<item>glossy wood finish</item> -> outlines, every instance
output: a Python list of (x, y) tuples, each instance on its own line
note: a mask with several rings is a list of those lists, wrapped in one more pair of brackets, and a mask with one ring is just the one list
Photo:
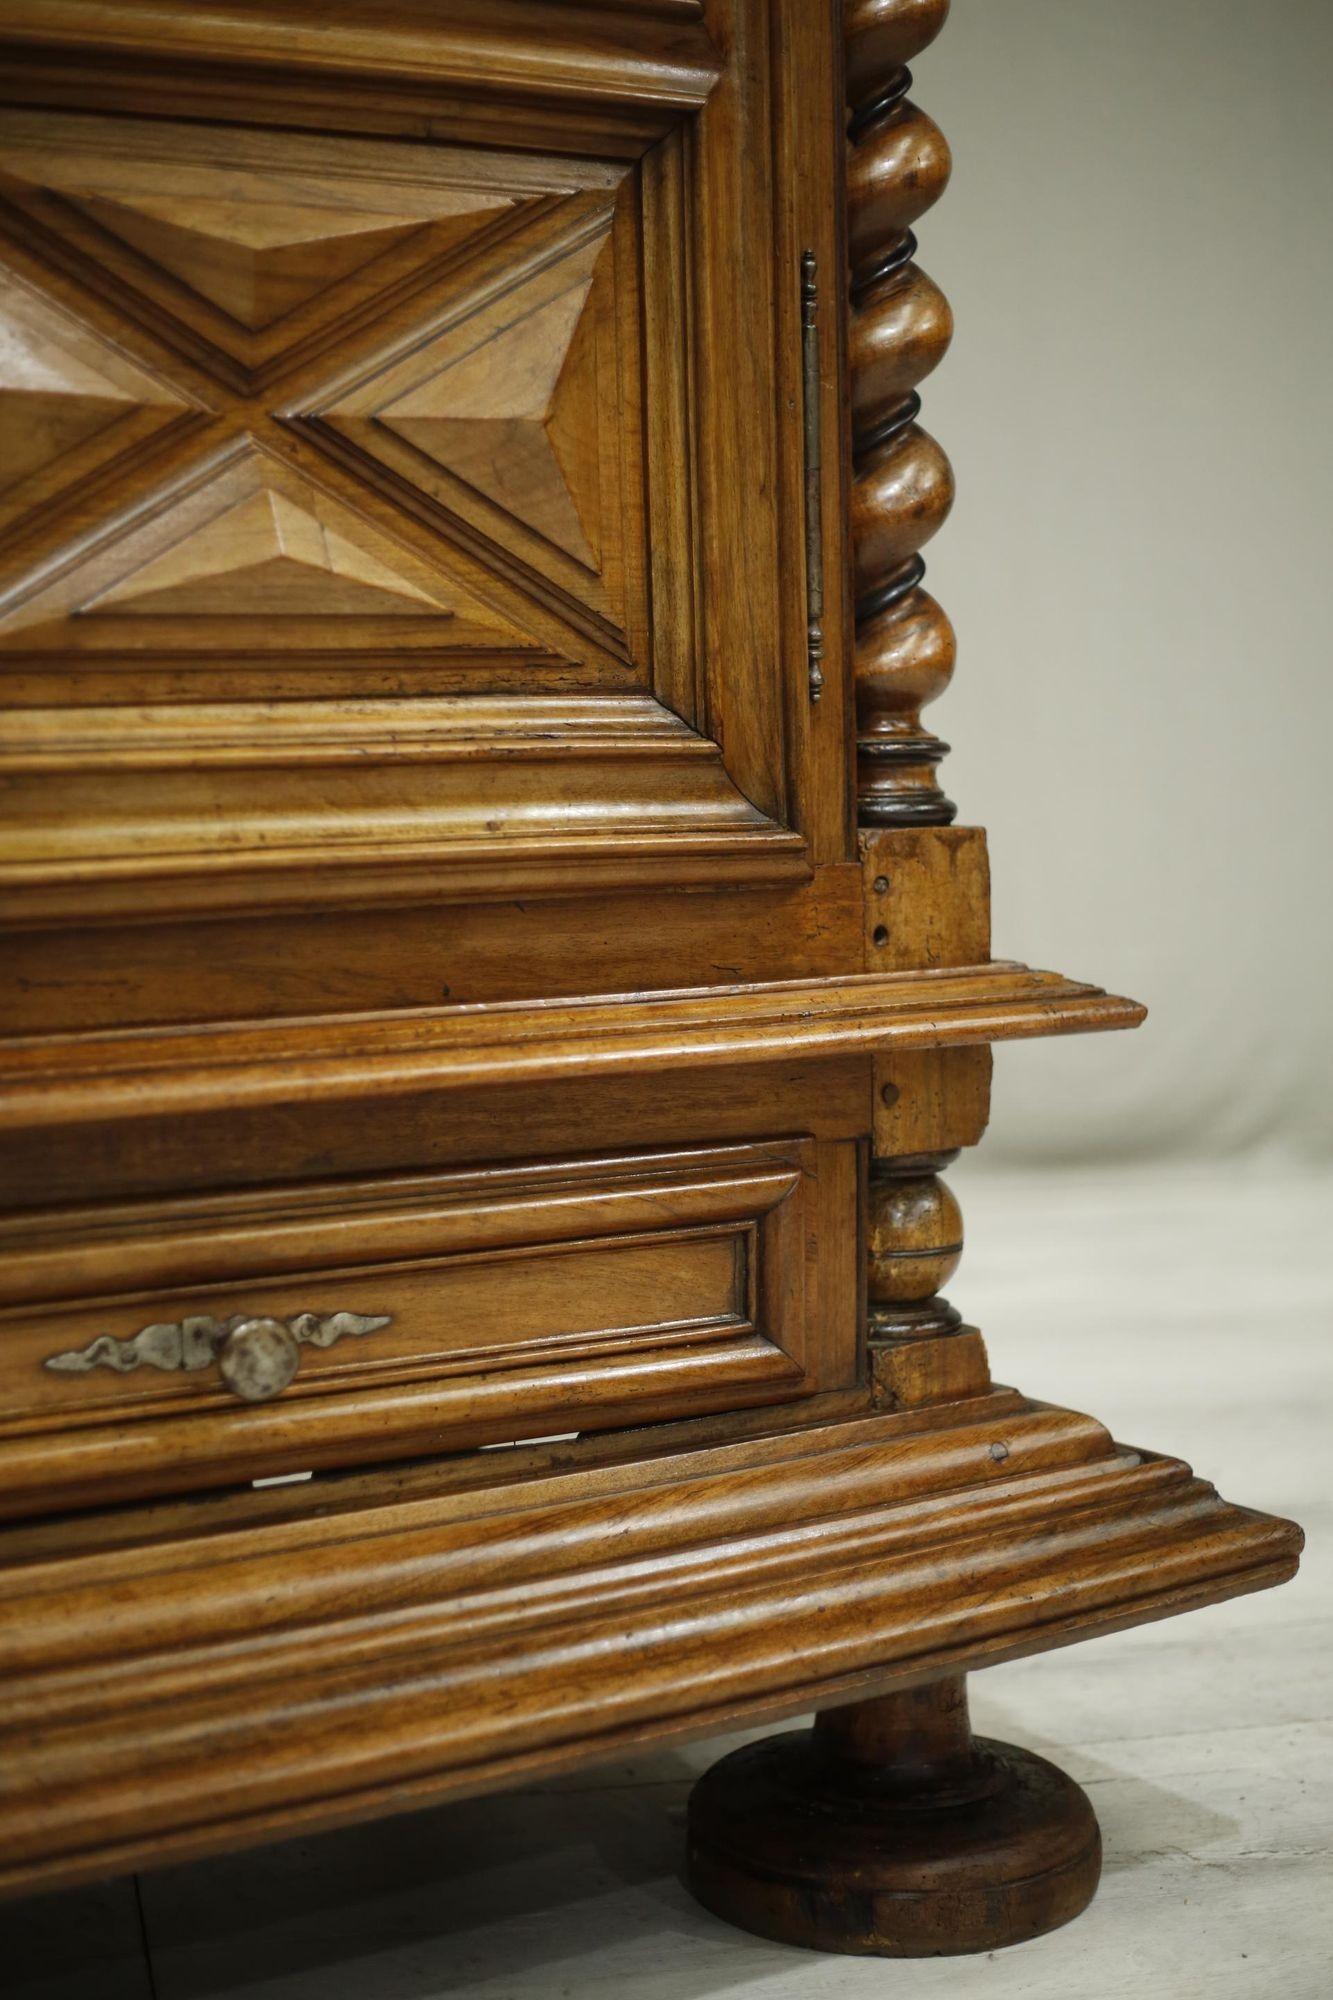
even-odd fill
[(976, 1327), (965, 1325), (959, 1310), (940, 1294), (962, 1262), (964, 1230), (959, 1203), (940, 1173), (957, 1155), (952, 1151), (872, 1156), (867, 1195), (867, 1360), (875, 1401), (882, 1408), (906, 1408), (978, 1394), (990, 1386), (987, 1351)]
[[(664, 270), (691, 224), (677, 147), (641, 170), (465, 148), (409, 147), (12, 111), (0, 147), (0, 171), (24, 273), (96, 316), (105, 346), (139, 350), (164, 382), (138, 395), (177, 421), (178, 449), (111, 463), (95, 534), (78, 536), (88, 495), (48, 453), (46, 510), (25, 507), (4, 579), (0, 666), (20, 704), (3, 762), (12, 830), (0, 912), (14, 924), (278, 908), (450, 894), (621, 883), (791, 879), (810, 873), (805, 844), (749, 800), (781, 810), (786, 779), (751, 730), (782, 695), (767, 674), (776, 623), (754, 600), (744, 634), (718, 630), (672, 579), (714, 559), (708, 534), (726, 532), (724, 560), (775, 574), (773, 509), (703, 513), (720, 429), (692, 400), (680, 359), (695, 337), (726, 348), (721, 302), (690, 322), (696, 288), (667, 285)], [(25, 457), (51, 442), (33, 413), (21, 384), (9, 393)], [(734, 741), (730, 774), (708, 724)], [(736, 119), (718, 133), (722, 151), (744, 137)], [(726, 656), (726, 685), (705, 663)]]
[[(519, 97), (534, 143), (593, 130), (603, 144), (622, 149), (662, 131), (673, 113), (699, 109), (722, 68), (705, 26), (702, 0), (663, 0), (647, 10), (631, 0), (592, 0), (586, 5), (552, 7), (547, 0), (452, 0), (446, 16), (428, 0), (400, 0), (388, 11), (371, 0), (280, 0), (261, 9), (243, 5), (210, 6), (206, 14), (161, 0), (12, 0), (4, 10), (4, 31), (33, 91), (84, 90), (90, 51), (101, 51), (138, 99), (159, 96), (179, 113), (195, 95), (206, 112), (214, 64), (247, 76), (260, 116), (267, 104), (286, 122), (315, 122), (341, 83), (353, 85), (378, 123), (419, 121), (424, 112), (480, 133), (513, 135), (512, 100)], [(95, 86), (104, 99), (116, 96), (115, 73)]]
[[(1002, 961), (982, 965), (688, 991), (474, 1008), (458, 1007), (220, 1029), (91, 1033), (58, 1045), (46, 1037), (14, 1037), (0, 1051), (0, 1121), (25, 1129), (155, 1114), (207, 1115), (237, 1105), (270, 1106), (398, 1094), (417, 1086), (446, 1094), (482, 1085), (539, 1085), (581, 1077), (611, 1078), (748, 1063), (780, 1063), (805, 1055), (826, 1058), (898, 1048), (924, 1048), (1133, 1027), (1144, 1018), (1143, 1006), (1082, 982)], [(49, 1072), (58, 1051), (67, 1087), (53, 1088)]]
[(534, 0), (452, 0), (447, 17), (432, 5), (398, 5), (387, 15), (367, 0), (343, 0), (331, 10), (303, 0), (281, 0), (264, 8), (213, 6), (202, 20), (156, 0), (43, 0), (41, 7), (9, 9), (8, 31), (21, 42), (218, 57), (306, 61), (362, 77), (420, 67), (474, 89), (510, 94), (518, 87), (579, 97), (656, 98), (686, 108), (703, 101), (719, 67), (700, 26), (704, 12), (701, 0), (658, 0), (648, 9), (627, 0), (600, 0), (557, 11)]
[(848, 229), (852, 305), (849, 328), (849, 368), (855, 465), (852, 529), (857, 618), (855, 664), (858, 822), (874, 827), (948, 823), (957, 811), (938, 785), (936, 768), (948, 747), (922, 728), (919, 711), (943, 692), (953, 672), (957, 648), (951, 623), (922, 585), (922, 551), (952, 507), (954, 484), (947, 457), (915, 420), (921, 406), (916, 387), (942, 361), (954, 324), (946, 298), (915, 262), (914, 225), (944, 192), (952, 163), (947, 143), (935, 123), (906, 97), (912, 78), (905, 65), (940, 33), (949, 0), (848, 0), (844, 10), (849, 104)]
[[(833, 72), (833, 38), (800, 7), (747, 0), (657, 10), (568, 10), (525, 0), (495, 12), (264, 11), (0, 7), (0, 44), (38, 101), (7, 109), (0, 134), (0, 251), (15, 360), (0, 388), (17, 480), (0, 552), (0, 674), (18, 711), (0, 766), (11, 831), (0, 865), (0, 910), (26, 991), (46, 984), (69, 924), (115, 927), (117, 956), (173, 990), (197, 960), (197, 937), (144, 934), (148, 924), (283, 921), (283, 959), (314, 979), (329, 950), (315, 914), (349, 914), (346, 951), (362, 949), (363, 911), (515, 898), (626, 897), (659, 888), (806, 885), (797, 928), (834, 932), (850, 801), (838, 712), (847, 688), (838, 542), (826, 557), (832, 717), (817, 728), (795, 701), (806, 623), (791, 563), (803, 535), (790, 285), (803, 243), (837, 269), (837, 152), (809, 78)], [(465, 75), (486, 130), (436, 107), (429, 135), (366, 136), (361, 114), (399, 60), (443, 89)], [(257, 124), (258, 98), (235, 81), (245, 64), (308, 63), (338, 106), (318, 133)], [(679, 907), (671, 985), (705, 978), (737, 925), (706, 899)], [(208, 123), (163, 120), (154, 79), (170, 53), (222, 66)], [(837, 435), (839, 325), (833, 315), (816, 331), (817, 395)], [(229, 954), (230, 1013), (268, 1011), (268, 980)], [(417, 987), (417, 1005), (473, 978), (471, 950), (454, 948), (452, 974)], [(80, 33), (114, 53), (111, 76), (87, 77), (73, 51)], [(584, 990), (617, 990), (610, 939), (602, 968), (584, 954)], [(844, 512), (844, 467), (833, 452), (823, 484), (831, 520)], [(535, 95), (562, 127), (546, 151), (534, 137)], [(502, 910), (481, 947), (493, 965)], [(602, 122), (625, 124), (609, 151)]]
[[(34, 7), (0, 6), (6, 80), (0, 225), (9, 299), (36, 300), (52, 386), (14, 380), (4, 406), (18, 464), (40, 456), (0, 556), (11, 599), (0, 668), (18, 717), (0, 774), (14, 829), (1, 860), (15, 1030), (216, 1019), (687, 985), (861, 969), (859, 910), (850, 899), (850, 787), (840, 723), (848, 682), (839, 536), (826, 549), (829, 715), (811, 718), (800, 682), (804, 635), (795, 301), (788, 281), (808, 246), (831, 275), (817, 343), (824, 427), (836, 439), (841, 411), (835, 37), (806, 7), (691, 5), (410, 9)], [(124, 426), (101, 423), (106, 380), (133, 352)], [(822, 503), (831, 525), (845, 514), (845, 467), (828, 452)], [(752, 889), (744, 923), (726, 889)], [(61, 437), (41, 431), (57, 397)]]
[[(919, 713), (952, 670), (953, 634), (920, 583), (919, 551), (948, 511), (952, 475), (916, 419), (916, 389), (948, 345), (949, 307), (912, 261), (911, 228), (944, 187), (949, 153), (902, 71), (943, 22), (946, 0), (450, 0), (0, 1), (0, 671), (12, 717), (0, 755), (7, 1008), (0, 1039), (0, 1889), (18, 1891), (344, 1821), (570, 1766), (621, 1747), (829, 1705), (803, 1785), (824, 1832), (777, 1898), (755, 1880), (788, 1866), (782, 1817), (726, 1765), (706, 1784), (714, 1902), (760, 1928), (843, 1949), (966, 1949), (1034, 1932), (1091, 1889), (1087, 1817), (1048, 1766), (966, 1746), (955, 1716), (961, 1671), (1281, 1580), (1295, 1567), (1299, 1531), (1228, 1506), (1180, 1464), (1115, 1447), (1094, 1421), (991, 1386), (982, 1336), (947, 1306), (961, 1223), (939, 1168), (986, 1128), (992, 1042), (1137, 1025), (1144, 1009), (1095, 985), (992, 958), (985, 834), (953, 825)], [(865, 1848), (908, 1764), (923, 1806), (887, 1864)], [(943, 1805), (978, 1753), (1003, 1784)]]
[[(850, 1212), (855, 1200), (855, 1149), (805, 1141), (362, 1184), (330, 1183), (15, 1219), (0, 1241), (0, 1515), (211, 1485), (364, 1459), (369, 1437), (379, 1459), (474, 1446), (565, 1429), (598, 1430), (656, 1415), (785, 1399), (854, 1381), (854, 1239), (818, 1228), (817, 1176)], [(280, 1392), (239, 1408), (199, 1322), (282, 1321), (310, 1340)], [(814, 1317), (822, 1283), (846, 1303), (841, 1324)], [(322, 1329), (305, 1336), (298, 1322), (315, 1308)], [(821, 1274), (820, 1258), (842, 1256), (845, 1268)]]
[(3, 1629), (7, 1753), (0, 1771), (0, 1881), (11, 1889), (374, 1814), (687, 1730), (702, 1732), (919, 1681), (1279, 1581), (1293, 1570), (1300, 1537), (1293, 1528), (1227, 1507), (1181, 1465), (1116, 1448), (1097, 1423), (1002, 1392), (904, 1416), (821, 1415), (672, 1429), (422, 1466), (394, 1499), (356, 1482), (252, 1495), (250, 1507), (203, 1499), (0, 1536), (10, 1607)]
[[(696, 1787), (690, 1807), (690, 1880), (712, 1911), (767, 1938), (827, 1950), (911, 1957), (993, 1950), (1037, 1935), (1077, 1916), (1095, 1892), (1102, 1862), (1099, 1831), (1087, 1797), (1055, 1767), (1028, 1752), (970, 1738), (963, 1677), (949, 1674), (897, 1695), (819, 1714), (813, 1730), (750, 1744), (718, 1763)], [(845, 0), (846, 78), (849, 99), (848, 262), (852, 301), (848, 348), (855, 481), (851, 511), (858, 781), (867, 947), (883, 963), (929, 963), (956, 947), (958, 909), (986, 905), (985, 854), (924, 830), (905, 854), (893, 827), (932, 828), (954, 817), (935, 776), (946, 747), (921, 727), (920, 710), (948, 685), (956, 650), (950, 621), (923, 588), (921, 550), (949, 512), (953, 475), (939, 447), (917, 424), (917, 384), (940, 362), (953, 330), (947, 301), (914, 263), (913, 225), (944, 191), (951, 159), (939, 129), (909, 101), (907, 61), (930, 43), (945, 21), (949, 0)], [(872, 1398), (889, 1411), (948, 1409), (989, 1389), (989, 1362), (979, 1333), (939, 1294), (962, 1258), (962, 1213), (938, 1171), (985, 1129), (990, 1074), (961, 1049), (897, 1054), (876, 1064), (872, 1148), (866, 1193), (867, 1351)], [(907, 860), (915, 889), (906, 926), (895, 898)], [(1004, 1464), (1008, 1440), (995, 1436), (989, 1450)]]
[(958, 1202), (940, 1174), (962, 1147), (978, 1144), (988, 1124), (992, 1062), (989, 1049), (952, 1049), (890, 1056), (876, 1063), (871, 1155), (866, 1191), (867, 1318), (866, 1341), (870, 1386), (878, 1408), (905, 1409), (982, 1393), (990, 1383), (988, 1356), (980, 1331), (939, 1293), (961, 1264), (965, 1228)]

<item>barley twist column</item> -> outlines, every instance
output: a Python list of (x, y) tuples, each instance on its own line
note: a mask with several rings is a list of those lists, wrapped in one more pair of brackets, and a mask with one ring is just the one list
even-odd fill
[(916, 265), (913, 226), (942, 194), (950, 174), (950, 150), (937, 125), (907, 98), (912, 79), (906, 63), (935, 39), (947, 16), (949, 0), (846, 0), (844, 16), (849, 107), (848, 216), (851, 291), (850, 354), (854, 468), (852, 512), (856, 609), (857, 819), (865, 827), (949, 824), (956, 810), (938, 784), (937, 766), (949, 747), (922, 727), (921, 710), (948, 685), (955, 659), (955, 634), (945, 612), (922, 586), (925, 567), (920, 552), (946, 519), (954, 497), (953, 473), (941, 448), (919, 425), (917, 385), (940, 363), (952, 336), (952, 311), (936, 284)]

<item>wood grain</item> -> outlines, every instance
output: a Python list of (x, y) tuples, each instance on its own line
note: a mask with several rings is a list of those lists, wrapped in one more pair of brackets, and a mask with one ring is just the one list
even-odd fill
[(19, 521), (38, 519), (66, 495), (148, 444), (189, 425), (189, 395), (132, 360), (28, 282), (17, 264), (0, 268), (0, 533)]
[(367, 0), (339, 0), (332, 7), (307, 0), (279, 0), (260, 11), (244, 5), (212, 5), (205, 14), (157, 0), (5, 0), (0, 29), (13, 43), (183, 61), (265, 65), (366, 78), (412, 76), (468, 92), (574, 98), (577, 102), (698, 108), (718, 77), (718, 59), (701, 27), (702, 7), (694, 0), (657, 0), (647, 9), (633, 0), (552, 7), (547, 0), (452, 0), (446, 15), (427, 0), (397, 0), (389, 12)]
[[(30, 714), (11, 750), (7, 920), (20, 925), (169, 920), (506, 894), (805, 879), (808, 821), (827, 860), (846, 857), (846, 772), (838, 733), (785, 738), (798, 621), (775, 550), (794, 538), (799, 498), (762, 467), (800, 427), (756, 357), (775, 351), (783, 288), (760, 212), (786, 212), (760, 144), (804, 48), (768, 41), (759, 0), (728, 0), (718, 20), (739, 53), (687, 132), (675, 131), (641, 164), (460, 143), (409, 144), (46, 109), (13, 109), (0, 140), (0, 198), (38, 312), (67, 312), (80, 341), (143, 354), (137, 394), (171, 399), (158, 449), (115, 460), (116, 482), (90, 493), (63, 480), (21, 517), (0, 581), (0, 674)], [(327, 704), (338, 702), (349, 748), (337, 780), (292, 775), (283, 740), (333, 738)], [(604, 705), (582, 778), (567, 762), (578, 732), (540, 704), (576, 692)], [(617, 754), (628, 691), (654, 696), (649, 735)], [(36, 386), (16, 384), (32, 451), (46, 446)], [(740, 569), (772, 580), (740, 601), (708, 581)], [(836, 186), (832, 151), (800, 206), (813, 217)], [(421, 762), (424, 743), (459, 745), (448, 782)], [(725, 377), (749, 382), (745, 405), (711, 387)], [(151, 391), (150, 365), (174, 386)]]
[(25, 928), (61, 921), (165, 918), (427, 900), (445, 888), (454, 900), (491, 898), (520, 886), (532, 894), (616, 889), (632, 867), (643, 884), (800, 881), (809, 875), (805, 844), (755, 811), (729, 781), (716, 747), (648, 698), (513, 700), (482, 697), (439, 704), (409, 700), (197, 705), (186, 720), (171, 707), (18, 711), (0, 760), (9, 813), (5, 860), (0, 865), (0, 921)]
[(2, 1005), (6, 1028), (16, 1033), (48, 1033), (104, 1027), (111, 1015), (126, 1027), (299, 1016), (554, 997), (821, 976), (860, 966), (861, 873), (853, 864), (818, 868), (809, 882), (746, 891), (746, 924), (736, 927), (734, 895), (716, 882), (687, 895), (643, 885), (629, 895), (526, 897), (453, 905), (445, 927), (430, 902), (330, 911), (297, 924), (285, 913), (138, 925), (63, 927), (8, 934), (9, 981)]
[[(599, 1428), (630, 1420), (639, 1404), (710, 1407), (826, 1388), (824, 1355), (837, 1353), (850, 1380), (851, 1328), (823, 1327), (809, 1338), (822, 1257), (839, 1255), (837, 1233), (806, 1249), (816, 1221), (813, 1141), (407, 1181), (270, 1189), (259, 1195), (56, 1214), (0, 1230), (0, 1352), (0, 1513), (61, 1506), (361, 1459), (371, 1438), (377, 1458), (512, 1439), (560, 1427)], [(283, 1320), (313, 1310), (382, 1319), (367, 1337), (303, 1350), (295, 1380), (265, 1408), (238, 1408), (214, 1369), (51, 1372), (50, 1358), (202, 1315)], [(824, 1148), (823, 1171), (845, 1181), (852, 1168)], [(846, 1300), (850, 1272), (833, 1274)]]
[[(25, 1664), (5, 1678), (4, 1883), (13, 1888), (131, 1866), (170, 1847), (177, 1859), (225, 1843), (332, 1823), (553, 1767), (592, 1733), (602, 1748), (778, 1710), (796, 1700), (881, 1689), (1256, 1587), (1291, 1571), (1299, 1539), (1293, 1529), (1227, 1508), (1179, 1464), (1116, 1451), (1097, 1425), (999, 1393), (926, 1430), (893, 1416), (771, 1431), (725, 1448), (596, 1468), (536, 1484), (416, 1502), (410, 1515), (319, 1517), (317, 1504), (280, 1525), (213, 1539), (205, 1566), (184, 1519), (177, 1538), (95, 1557), (98, 1602), (119, 1607), (113, 1623), (79, 1613), (76, 1548), (13, 1575), (4, 1630)], [(422, 1556), (437, 1544), (432, 1562), (394, 1563), (394, 1537)], [(818, 1658), (791, 1640), (818, 1627)], [(516, 1647), (531, 1663), (515, 1680)]]
[(862, 828), (858, 840), (862, 869), (866, 971), (882, 972), (983, 963), (990, 955), (991, 943), (989, 860), (985, 832), (976, 828)]
[(903, 1049), (961, 1046), (1027, 1036), (1126, 1028), (1143, 1020), (1143, 1007), (1057, 975), (995, 961), (983, 967), (785, 983), (475, 1009), (449, 1008), (277, 1025), (45, 1038), (16, 1038), (0, 1049), (0, 1126), (60, 1125), (169, 1113), (193, 1117), (229, 1107), (328, 1102), (352, 1094), (361, 1101), (424, 1087), (445, 1094), (473, 1087), (653, 1073)]
[[(991, 958), (986, 837), (951, 820), (920, 711), (948, 682), (956, 644), (919, 561), (953, 499), (948, 461), (915, 419), (953, 323), (910, 234), (947, 182), (950, 153), (904, 70), (943, 25), (948, 0), (263, 0), (0, 0), (0, 671), (11, 719), (0, 755), (8, 1005), (0, 1047), (0, 1819), (0, 1890), (43, 1887), (365, 1817), (562, 1769), (619, 1749), (825, 1707), (810, 1744), (720, 1767), (696, 1816), (696, 1883), (717, 1908), (768, 1933), (834, 1949), (989, 1949), (1074, 1912), (1096, 1875), (1077, 1789), (1025, 1753), (972, 1744), (960, 1716), (964, 1670), (1283, 1580), (1296, 1567), (1298, 1530), (1227, 1505), (1181, 1464), (1116, 1447), (1095, 1421), (991, 1387), (983, 1340), (940, 1296), (960, 1255), (961, 1216), (939, 1170), (986, 1126), (993, 1041), (1136, 1026), (1144, 1009), (1090, 984)], [(812, 702), (808, 619), (822, 597), (824, 688)], [(911, 1827), (885, 1803), (915, 1785)]]

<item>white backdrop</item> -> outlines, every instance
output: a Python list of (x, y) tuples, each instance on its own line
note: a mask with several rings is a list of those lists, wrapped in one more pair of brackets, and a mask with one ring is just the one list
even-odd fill
[(1120, 1155), (1333, 1154), (1330, 1072), (1330, 567), (1333, 340), (1333, 0), (957, 0), (942, 39), (918, 60), (914, 96), (941, 123), (955, 149), (954, 185), (919, 227), (921, 262), (953, 299), (959, 332), (941, 371), (924, 385), (924, 421), (954, 459), (960, 499), (929, 555), (931, 585), (958, 624), (962, 652), (954, 685), (927, 716), (955, 750), (943, 767), (962, 822), (989, 826), (995, 879), (995, 952), (1087, 977), (1148, 1002), (1151, 1019), (1140, 1032), (998, 1051), (990, 1163)]

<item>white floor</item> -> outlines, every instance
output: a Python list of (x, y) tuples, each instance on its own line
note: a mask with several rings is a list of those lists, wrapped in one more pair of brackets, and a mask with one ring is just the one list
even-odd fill
[(1046, 1751), (1090, 1789), (1104, 1830), (1107, 1863), (1098, 1900), (1069, 1930), (984, 1959), (906, 1963), (823, 1958), (732, 1933), (694, 1905), (679, 1880), (684, 1803), (692, 1776), (724, 1746), (708, 1742), (518, 1793), (0, 1911), (0, 1983), (11, 2000), (487, 2000), (811, 2000), (889, 1994), (908, 2000), (1110, 2000), (1143, 1992), (1177, 2000), (1333, 2000), (1333, 1516), (1325, 1472), (1333, 1404), (1333, 1178), (1252, 1170), (998, 1177), (962, 1162), (952, 1177), (967, 1214), (970, 1248), (952, 1297), (985, 1327), (996, 1377), (1096, 1413), (1123, 1439), (1183, 1454), (1233, 1498), (1301, 1519), (1311, 1539), (1303, 1576), (1283, 1590), (990, 1671), (972, 1683), (979, 1727)]

